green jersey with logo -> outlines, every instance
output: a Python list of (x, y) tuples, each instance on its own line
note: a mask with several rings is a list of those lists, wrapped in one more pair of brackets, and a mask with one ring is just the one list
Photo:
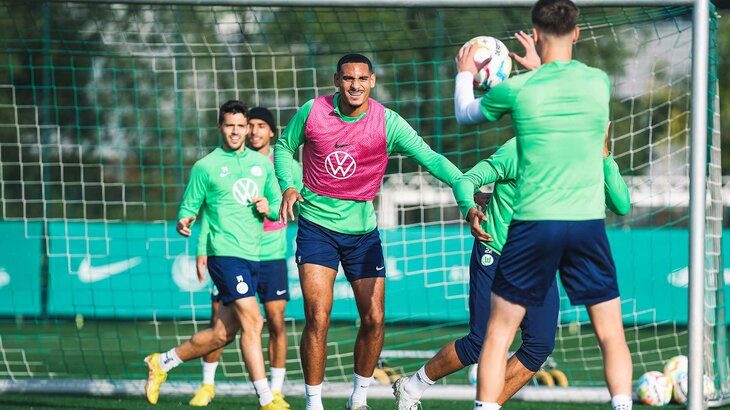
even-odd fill
[[(494, 241), (483, 244), (500, 253), (507, 238), (508, 229), (513, 217), (515, 198), (517, 191), (517, 151), (516, 138), (509, 140), (496, 152), (488, 158), (480, 162), (456, 181), (453, 187), (454, 196), (464, 217), (466, 217), (470, 208), (477, 206), (472, 198), (476, 188), (487, 184), (494, 183), (493, 193), (485, 212), (487, 220), (481, 223), (482, 229), (490, 235)], [(612, 156), (602, 159), (603, 188), (605, 192), (606, 204), (611, 211), (620, 215), (624, 215), (630, 211), (630, 200), (628, 187), (620, 174), (618, 166)]]
[(602, 159), (604, 135), (609, 118), (610, 81), (604, 72), (574, 60), (570, 61), (555, 61), (523, 74), (510, 78), (491, 89), (481, 100), (482, 113), (489, 121), (496, 121), (504, 114), (511, 114), (517, 146), (517, 172), (520, 176), (516, 184), (514, 218), (518, 220), (589, 220), (605, 218)]
[(207, 221), (206, 256), (232, 256), (256, 261), (260, 260), (261, 238), (263, 234), (263, 217), (251, 202), (253, 197), (265, 197), (269, 200), (270, 213), (267, 217), (273, 220), (278, 219), (278, 212), (281, 201), (281, 195), (276, 183), (273, 167), (269, 158), (255, 151), (247, 149), (242, 152), (227, 152), (219, 147), (193, 165), (178, 215), (178, 219), (198, 216), (199, 209), (205, 204), (202, 217)]
[[(316, 194), (304, 186), (300, 192), (304, 200), (299, 206), (301, 216), (314, 223), (340, 233), (358, 235), (369, 232), (376, 228), (376, 217), (372, 201), (343, 200)], [(386, 147), (388, 155), (399, 153), (412, 158), (439, 180), (450, 186), (462, 174), (451, 162), (441, 155), (433, 151), (409, 124), (395, 112), (385, 108)], [(276, 145), (275, 168), (282, 192), (288, 188), (295, 187), (293, 176), (290, 171), (293, 154), (305, 141), (305, 127), (314, 100), (310, 100), (301, 107), (291, 120)], [(365, 114), (355, 117), (349, 117), (342, 114), (338, 107), (339, 95), (335, 95), (334, 112), (343, 121), (352, 122), (360, 120)]]

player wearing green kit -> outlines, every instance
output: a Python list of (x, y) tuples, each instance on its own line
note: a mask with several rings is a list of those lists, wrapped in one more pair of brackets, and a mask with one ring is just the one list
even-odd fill
[(255, 298), (256, 281), (259, 267), (260, 249), (264, 218), (275, 220), (281, 199), (270, 160), (257, 152), (245, 148), (244, 141), (248, 132), (247, 107), (239, 101), (228, 101), (220, 107), (218, 124), (222, 139), (222, 145), (196, 163), (192, 168), (178, 216), (177, 232), (186, 238), (192, 234), (191, 227), (204, 203), (203, 214), (208, 224), (208, 234), (206, 240), (209, 273), (220, 293), (222, 303), (213, 326), (195, 334), (187, 341), (164, 353), (154, 353), (145, 358), (149, 373), (145, 391), (150, 404), (157, 404), (160, 386), (166, 379), (169, 371), (183, 362), (200, 357), (234, 340), (236, 333), (241, 330), (241, 352), (258, 396), (261, 409), (272, 410), (287, 409), (283, 403), (275, 402), (266, 377), (261, 342), (262, 316)]
[[(605, 230), (604, 173), (601, 157), (604, 133), (609, 115), (610, 84), (606, 73), (572, 59), (572, 49), (579, 36), (577, 22), (578, 8), (569, 0), (539, 0), (532, 9), (533, 37), (542, 65), (534, 70), (511, 78), (490, 90), (480, 101), (481, 112), (486, 120), (495, 121), (505, 114), (511, 114), (517, 146), (517, 176), (513, 217), (492, 286), (492, 309), (484, 346), (479, 362), (478, 390), (474, 408), (485, 410), (500, 409), (498, 401), (504, 389), (508, 349), (528, 306), (540, 306), (555, 279), (556, 270), (560, 272), (562, 283), (572, 303), (586, 305), (603, 355), (606, 379), (614, 409), (631, 410), (631, 357), (623, 333), (620, 301), (615, 269)], [(473, 62), (468, 71), (476, 72)]]
[[(361, 320), (354, 350), (354, 371), (353, 392), (346, 405), (350, 409), (367, 409), (367, 389), (382, 348), (384, 333), (384, 288), (385, 264), (372, 201), (377, 193), (387, 166), (389, 155), (399, 153), (413, 158), (437, 178), (450, 186), (462, 173), (444, 157), (432, 151), (411, 126), (400, 116), (369, 97), (376, 80), (370, 60), (360, 54), (349, 54), (338, 60), (334, 81), (339, 93), (317, 98), (304, 104), (292, 119), (275, 147), (275, 167), (283, 195), (280, 217), (283, 222), (293, 216), (293, 205), (300, 204), (296, 257), (303, 295), (306, 324), (302, 333), (301, 352), (307, 398), (306, 409), (322, 409), (321, 392), (326, 362), (326, 341), (333, 299), (333, 286), (340, 262), (352, 287)], [(302, 145), (303, 187), (301, 192), (295, 188), (293, 179), (289, 172), (293, 154)]]
[[(285, 257), (288, 249), (285, 225), (265, 218), (260, 257), (260, 272), (258, 276), (256, 293), (263, 305), (269, 334), (268, 355), (270, 367), (271, 388), (275, 401), (281, 401), (287, 406), (282, 390), (286, 369), (285, 369), (288, 344), (284, 318), (286, 303), (289, 299), (288, 275)], [(246, 139), (246, 147), (269, 157), (273, 161), (272, 140), (275, 136), (276, 125), (273, 114), (267, 109), (262, 107), (254, 107), (249, 112), (248, 124), (249, 130)], [(215, 374), (223, 348), (220, 348), (202, 357), (203, 383), (189, 403), (192, 406), (207, 406), (215, 396)], [(207, 273), (207, 247), (208, 227), (207, 220), (202, 218), (196, 262), (198, 279), (203, 282)], [(215, 287), (211, 297), (211, 326), (216, 320), (219, 307), (220, 295)], [(292, 168), (296, 186), (301, 189), (301, 166), (295, 161)]]
[[(516, 142), (514, 138), (509, 140), (487, 159), (483, 160), (457, 180), (453, 187), (454, 194), (462, 214), (470, 222), (471, 232), (475, 239), (470, 264), (469, 298), (470, 332), (464, 337), (446, 345), (438, 353), (413, 375), (399, 379), (393, 386), (398, 410), (415, 410), (419, 407), (421, 396), (435, 381), (477, 362), (481, 351), (491, 308), (490, 291), (495, 272), (512, 218), (517, 176), (517, 159)], [(497, 403), (503, 404), (533, 377), (551, 353), (554, 345), (559, 309), (559, 297), (557, 287), (554, 283), (547, 294), (542, 306), (529, 306), (521, 325), (522, 345), (508, 361), (505, 387)], [(608, 129), (603, 159), (605, 180), (606, 206), (617, 215), (625, 215), (630, 209), (629, 191), (608, 148)], [(476, 188), (495, 182), (493, 193), (483, 214), (472, 195)]]

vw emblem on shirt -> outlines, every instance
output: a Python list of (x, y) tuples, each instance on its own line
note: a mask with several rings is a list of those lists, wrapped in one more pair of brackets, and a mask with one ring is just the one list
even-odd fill
[(257, 197), (259, 195), (259, 191), (258, 187), (254, 181), (248, 178), (241, 178), (234, 183), (232, 190), (233, 195), (235, 200), (240, 204), (244, 206), (248, 206), (251, 202), (253, 197)]
[(339, 179), (346, 179), (350, 177), (355, 173), (356, 167), (356, 163), (353, 157), (349, 154), (342, 151), (334, 151), (327, 156), (325, 160), (325, 167), (328, 173), (333, 177)]

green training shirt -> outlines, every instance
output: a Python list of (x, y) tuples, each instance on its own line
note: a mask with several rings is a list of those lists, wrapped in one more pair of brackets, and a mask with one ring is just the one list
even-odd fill
[[(267, 261), (285, 259), (288, 247), (287, 240), (286, 228), (282, 228), (274, 231), (264, 231), (261, 244), (260, 257), (260, 261)], [(207, 255), (207, 249), (208, 227), (207, 219), (201, 214), (200, 226), (201, 226), (197, 248), (197, 256), (203, 256)], [(295, 182), (295, 186), (297, 190), (301, 190), (302, 184), (302, 170), (301, 165), (296, 161), (292, 161), (292, 171)]]
[(511, 114), (517, 145), (517, 165), (519, 178), (516, 186), (514, 218), (518, 220), (589, 220), (605, 218), (603, 179), (601, 163), (604, 137), (609, 118), (610, 81), (603, 71), (574, 60), (570, 61), (556, 61), (543, 65), (537, 69), (511, 78), (492, 88), (481, 100), (481, 109), (487, 120), (496, 121), (504, 114)]
[[(462, 215), (466, 217), (470, 208), (477, 206), (472, 198), (476, 188), (495, 182), (492, 196), (485, 212), (488, 221), (482, 221), (481, 226), (484, 231), (491, 235), (494, 241), (483, 244), (500, 253), (507, 238), (508, 229), (514, 213), (514, 199), (516, 194), (517, 168), (517, 150), (516, 141), (513, 137), (505, 143), (500, 149), (488, 158), (481, 161), (457, 180), (453, 186), (453, 192)], [(628, 187), (620, 174), (618, 166), (612, 156), (610, 155), (602, 160), (602, 171), (604, 175), (604, 188), (606, 199), (606, 206), (613, 212), (620, 215), (628, 214), (630, 207), (630, 200)]]
[(208, 222), (208, 231), (206, 243), (206, 256), (231, 256), (256, 261), (260, 260), (261, 237), (263, 233), (263, 216), (256, 211), (255, 205), (251, 204), (251, 198), (264, 196), (268, 199), (270, 207), (269, 219), (276, 220), (281, 201), (281, 195), (276, 183), (273, 167), (269, 158), (249, 149), (245, 149), (242, 153), (228, 152), (219, 147), (193, 165), (177, 218), (197, 217), (200, 209), (204, 203), (203, 218)]
[[(369, 232), (376, 228), (376, 217), (372, 201), (359, 201), (338, 199), (316, 194), (304, 186), (300, 192), (304, 200), (300, 205), (300, 216), (323, 227), (340, 233), (358, 235)], [(409, 124), (395, 112), (385, 108), (386, 146), (388, 155), (399, 153), (412, 158), (438, 179), (450, 186), (461, 174), (457, 167), (441, 155), (433, 151)], [(301, 107), (291, 120), (276, 145), (275, 168), (282, 192), (294, 186), (294, 180), (290, 172), (293, 154), (306, 139), (305, 132), (306, 123), (314, 100), (310, 100)], [(338, 107), (339, 93), (334, 98), (335, 112), (343, 121), (352, 122), (360, 120), (365, 114), (355, 117), (349, 117), (342, 114)]]

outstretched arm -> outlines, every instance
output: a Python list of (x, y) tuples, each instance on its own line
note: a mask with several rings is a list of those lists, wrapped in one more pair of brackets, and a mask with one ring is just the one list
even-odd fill
[[(457, 73), (455, 86), (454, 105), (456, 119), (460, 124), (469, 125), (481, 123), (487, 121), (481, 110), (481, 100), (474, 97), (473, 84), (474, 78), (479, 68), (473, 59), (477, 48), (473, 45), (469, 45), (461, 48), (455, 58), (457, 69)], [(488, 64), (488, 60), (482, 63), (484, 65)]]
[(623, 178), (620, 173), (618, 165), (611, 154), (608, 147), (610, 125), (609, 121), (606, 131), (604, 143), (604, 161), (603, 159), (606, 205), (610, 211), (618, 215), (626, 215), (630, 210), (630, 195), (629, 190)]

